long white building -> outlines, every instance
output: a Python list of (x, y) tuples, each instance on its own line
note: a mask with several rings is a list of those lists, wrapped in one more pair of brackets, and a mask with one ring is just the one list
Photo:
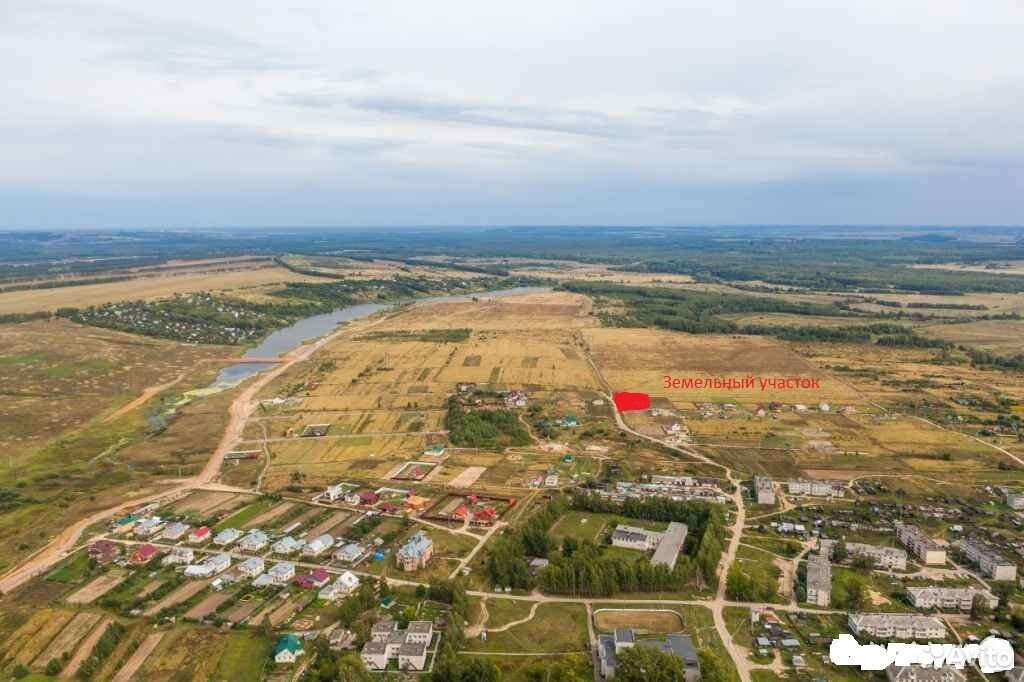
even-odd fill
[(870, 557), (878, 568), (893, 570), (906, 570), (907, 562), (907, 554), (905, 550), (897, 548), (871, 545), (862, 543), (851, 542), (846, 544), (847, 551), (852, 556), (861, 556)]
[(988, 591), (977, 587), (948, 587), (929, 586), (925, 587), (908, 587), (907, 590), (911, 603), (914, 607), (922, 609), (933, 608), (943, 611), (970, 611), (976, 597), (982, 597), (989, 609), (994, 609), (998, 604), (998, 598)]
[(981, 572), (988, 578), (999, 581), (1015, 581), (1017, 574), (1017, 567), (1015, 563), (1008, 560), (989, 546), (980, 538), (973, 536), (964, 540), (961, 544), (961, 548), (969, 561), (978, 567)]
[(914, 614), (860, 613), (851, 613), (848, 617), (848, 626), (854, 634), (906, 642), (915, 641), (937, 641), (946, 638), (946, 630), (941, 620), (935, 617)]

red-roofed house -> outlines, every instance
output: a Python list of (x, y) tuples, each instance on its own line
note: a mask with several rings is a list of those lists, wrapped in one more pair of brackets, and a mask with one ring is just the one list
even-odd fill
[(207, 542), (211, 537), (211, 531), (209, 527), (203, 526), (192, 531), (187, 538), (187, 542), (191, 544), (201, 544)]
[(89, 557), (101, 565), (108, 565), (117, 559), (121, 553), (121, 547), (116, 543), (106, 540), (99, 540), (89, 545), (87, 552)]
[(470, 515), (469, 508), (465, 505), (460, 505), (452, 514), (452, 518), (462, 521), (469, 519)]
[(375, 504), (380, 500), (379, 496), (375, 493), (371, 491), (362, 492), (359, 497), (361, 505), (370, 506)]
[(486, 507), (475, 512), (472, 521), (473, 525), (489, 526), (494, 524), (498, 517), (496, 510), (492, 507)]
[(148, 563), (158, 555), (158, 549), (154, 546), (149, 544), (145, 544), (138, 547), (134, 553), (130, 557), (129, 562), (134, 565), (143, 565)]
[(323, 587), (330, 581), (330, 574), (323, 568), (318, 568), (313, 570), (310, 574), (305, 575), (298, 578), (297, 583), (302, 589), (318, 589)]

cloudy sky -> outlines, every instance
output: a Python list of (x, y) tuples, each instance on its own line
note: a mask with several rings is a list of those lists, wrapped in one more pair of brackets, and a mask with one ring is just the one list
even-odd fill
[(487, 2), (454, 0), (307, 2), (148, 0), (66, 2), (0, 0), (0, 227), (303, 225), (836, 223), (1024, 224), (1024, 4), (1019, 0), (702, 0)]

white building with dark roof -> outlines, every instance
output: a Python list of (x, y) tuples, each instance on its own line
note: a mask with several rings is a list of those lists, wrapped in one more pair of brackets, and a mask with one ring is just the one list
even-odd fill
[(1015, 563), (1007, 559), (992, 548), (979, 537), (970, 536), (961, 543), (961, 549), (969, 561), (978, 567), (979, 571), (987, 578), (998, 581), (1015, 581), (1017, 576), (1017, 567)]
[(940, 565), (946, 563), (946, 548), (933, 539), (916, 526), (910, 524), (896, 523), (896, 534), (897, 540), (926, 565)]
[(876, 567), (891, 570), (906, 570), (907, 562), (907, 554), (905, 550), (899, 548), (878, 546), (861, 543), (851, 542), (845, 544), (850, 556), (868, 557), (872, 559)]

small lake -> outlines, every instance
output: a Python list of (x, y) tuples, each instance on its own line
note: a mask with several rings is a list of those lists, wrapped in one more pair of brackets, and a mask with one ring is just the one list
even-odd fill
[(242, 361), (223, 369), (212, 386), (218, 388), (227, 388), (235, 386), (244, 380), (273, 366), (267, 363), (245, 363), (244, 358), (267, 358), (278, 357), (305, 343), (330, 333), (342, 324), (367, 317), (376, 313), (405, 304), (418, 306), (452, 302), (467, 302), (476, 299), (501, 298), (550, 291), (549, 287), (517, 287), (512, 288), (465, 294), (426, 297), (383, 304), (358, 304), (302, 319), (292, 325), (273, 332), (258, 345), (247, 351), (242, 357)]

